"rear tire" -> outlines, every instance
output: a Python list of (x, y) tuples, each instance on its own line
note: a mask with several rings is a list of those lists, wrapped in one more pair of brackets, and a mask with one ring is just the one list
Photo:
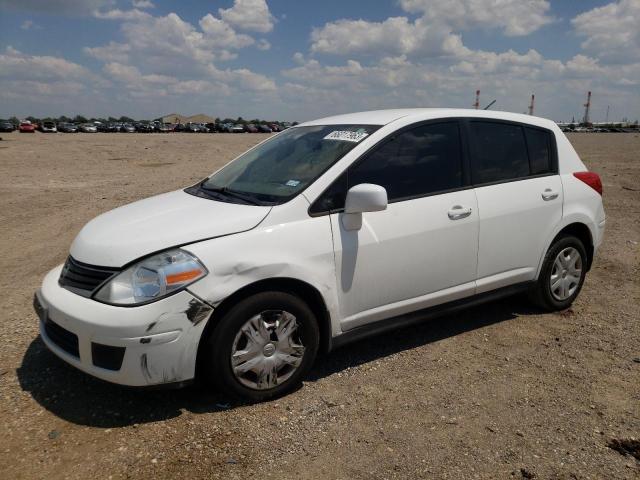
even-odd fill
[(550, 247), (545, 256), (538, 280), (530, 292), (530, 299), (538, 306), (548, 311), (554, 311), (563, 310), (569, 307), (577, 297), (583, 285), (587, 269), (587, 257), (586, 250), (580, 239), (571, 235), (562, 235)]
[(219, 390), (237, 397), (254, 401), (261, 401), (281, 396), (294, 390), (300, 383), (313, 364), (319, 347), (319, 330), (316, 318), (306, 303), (296, 296), (285, 292), (269, 291), (250, 296), (232, 307), (224, 316), (208, 338), (208, 348), (205, 361), (207, 377)]

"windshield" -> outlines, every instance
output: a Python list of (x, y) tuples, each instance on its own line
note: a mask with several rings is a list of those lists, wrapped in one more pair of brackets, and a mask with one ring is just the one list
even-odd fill
[(245, 153), (200, 184), (198, 189), (240, 199), (256, 204), (280, 204), (295, 196), (313, 182), (325, 171), (352, 149), (361, 141), (379, 128), (379, 126), (363, 125), (328, 125), (290, 128)]

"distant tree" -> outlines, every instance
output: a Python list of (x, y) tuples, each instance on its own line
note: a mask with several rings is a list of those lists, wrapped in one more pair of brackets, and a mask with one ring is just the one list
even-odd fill
[(129, 117), (125, 116), (121, 116), (118, 120), (120, 122), (126, 123), (130, 123), (135, 122), (135, 120)]
[(296, 121), (292, 123), (292, 126), (295, 126), (299, 124), (300, 123)]
[(117, 122), (118, 120), (117, 118), (110, 116), (108, 117), (108, 121), (114, 123), (112, 122)]
[(86, 123), (88, 122), (87, 118), (81, 115), (76, 115), (73, 120), (76, 123)]
[(27, 118), (26, 116), (26, 120), (30, 121), (32, 123), (36, 124), (40, 123), (40, 119), (37, 118), (32, 116), (28, 116)]
[(19, 125), (20, 122), (18, 118), (14, 116), (13, 116), (9, 118), (9, 121), (15, 125)]
[(64, 115), (60, 116), (59, 116), (57, 120), (57, 123), (66, 123), (71, 121), (71, 118), (68, 117)]

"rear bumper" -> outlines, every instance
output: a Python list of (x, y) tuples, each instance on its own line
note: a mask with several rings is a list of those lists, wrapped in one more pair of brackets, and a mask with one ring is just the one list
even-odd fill
[(189, 381), (194, 378), (198, 345), (206, 322), (213, 309), (188, 292), (184, 291), (153, 303), (136, 307), (118, 307), (104, 304), (75, 294), (59, 286), (57, 282), (62, 265), (47, 273), (41, 289), (35, 293), (34, 307), (40, 319), (40, 333), (43, 341), (51, 351), (66, 362), (91, 375), (110, 382), (132, 386), (146, 386)]

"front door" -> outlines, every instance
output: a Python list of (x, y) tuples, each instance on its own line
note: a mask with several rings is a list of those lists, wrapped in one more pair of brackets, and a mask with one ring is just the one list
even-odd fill
[(387, 190), (389, 205), (385, 211), (364, 213), (362, 227), (356, 231), (345, 230), (342, 220), (343, 213), (331, 213), (339, 299), (343, 331), (386, 318), (474, 294), (477, 260), (478, 234), (478, 210), (474, 189), (464, 187), (459, 126), (457, 121), (443, 121), (439, 123), (429, 123), (398, 133), (351, 166), (342, 179), (346, 188), (365, 183), (381, 185)]

